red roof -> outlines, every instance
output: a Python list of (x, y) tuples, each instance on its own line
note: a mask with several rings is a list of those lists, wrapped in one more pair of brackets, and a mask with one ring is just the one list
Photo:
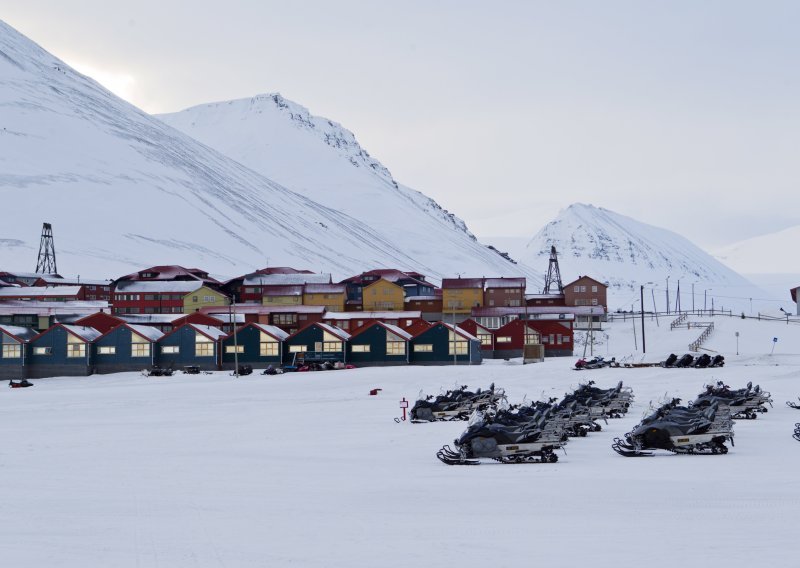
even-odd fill
[[(118, 278), (117, 281), (128, 280), (198, 280), (212, 284), (218, 285), (222, 283), (209, 276), (207, 272), (197, 268), (187, 268), (177, 265), (160, 265), (140, 270), (136, 272)], [(144, 273), (154, 273), (154, 276), (145, 278), (140, 275)]]
[[(390, 282), (395, 283), (400, 280), (409, 280), (417, 284), (436, 288), (433, 284), (424, 280), (424, 276), (416, 272), (405, 272), (395, 269), (375, 269), (360, 274), (341, 281), (341, 283), (363, 284), (365, 277), (370, 281), (375, 281), (381, 278)], [(378, 277), (373, 279), (367, 277)]]
[(484, 282), (484, 278), (448, 278), (442, 280), (442, 289), (479, 289), (483, 290)]

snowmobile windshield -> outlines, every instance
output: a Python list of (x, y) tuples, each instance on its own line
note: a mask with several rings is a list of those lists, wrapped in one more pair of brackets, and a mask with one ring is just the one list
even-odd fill
[(468, 428), (477, 427), (482, 426), (485, 420), (484, 415), (482, 412), (475, 410), (470, 416), (468, 423)]

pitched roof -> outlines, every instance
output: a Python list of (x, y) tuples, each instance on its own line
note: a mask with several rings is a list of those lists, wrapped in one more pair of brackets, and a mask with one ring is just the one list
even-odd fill
[(32, 286), (30, 287), (4, 287), (0, 288), (0, 297), (9, 298), (32, 297), (47, 297), (78, 296), (82, 290), (82, 286), (59, 286), (55, 287), (41, 286)]
[(564, 288), (566, 288), (573, 285), (578, 282), (584, 280), (588, 280), (600, 285), (607, 287), (607, 284), (606, 284), (588, 276), (579, 276), (578, 278), (571, 282), (564, 284)]
[(253, 326), (270, 335), (283, 342), (290, 334), (280, 328), (275, 326), (253, 322), (248, 325)]
[(349, 333), (342, 329), (336, 326), (330, 324), (326, 324), (321, 322), (316, 322), (311, 325), (315, 325), (319, 327), (325, 331), (338, 337), (343, 341), (348, 341), (351, 337)]
[(151, 341), (156, 341), (165, 335), (165, 334), (156, 328), (151, 326), (147, 326), (131, 324), (126, 323), (124, 325), (139, 335)]
[(397, 326), (380, 321), (373, 321), (354, 331), (350, 338), (354, 338), (359, 336), (368, 330), (375, 326), (379, 326), (407, 341), (413, 337), (411, 334)]
[(146, 279), (145, 281), (166, 281), (183, 279), (184, 280), (200, 280), (215, 284), (220, 284), (220, 282), (209, 276), (207, 272), (197, 268), (187, 268), (177, 265), (160, 265), (143, 269), (133, 273), (118, 278), (117, 281), (139, 280), (141, 273), (156, 273), (154, 277)]
[(427, 286), (435, 288), (434, 284), (428, 282), (423, 279), (421, 274), (414, 272), (405, 272), (395, 269), (374, 269), (343, 280), (342, 283), (362, 284), (365, 278), (372, 280), (368, 277), (376, 277), (395, 283), (400, 280), (408, 280), (410, 284), (414, 284)]
[(90, 343), (100, 337), (102, 333), (91, 327), (79, 326), (63, 324), (58, 324), (70, 333), (83, 340)]
[(206, 284), (201, 280), (177, 281), (164, 280), (144, 281), (132, 280), (134, 281), (124, 281), (117, 283), (115, 293), (181, 293), (186, 294), (196, 291)]
[(34, 329), (26, 327), (5, 325), (0, 325), (0, 331), (8, 335), (17, 340), (25, 343), (29, 341), (38, 334)]
[(198, 332), (213, 340), (217, 340), (221, 337), (228, 335), (225, 332), (218, 328), (210, 326), (190, 323), (191, 324), (187, 324)]
[(71, 278), (63, 278), (56, 275), (40, 275), (40, 279), (48, 285), (66, 286), (67, 285), (75, 285), (79, 286), (84, 285), (91, 285), (110, 286), (112, 281), (106, 280)]
[[(292, 305), (290, 306), (272, 306), (255, 303), (245, 303), (241, 304), (237, 304), (236, 309), (237, 314), (249, 314), (266, 315), (274, 313), (321, 314), (325, 312), (325, 306)], [(229, 309), (227, 306), (207, 307), (200, 308), (200, 312), (214, 317), (218, 314), (227, 313)], [(0, 303), (0, 308), (2, 308), (2, 303)]]
[(470, 333), (463, 329), (457, 326), (453, 326), (453, 324), (446, 323), (444, 322), (440, 322), (443, 326), (447, 327), (451, 331), (455, 331), (456, 334), (461, 336), (469, 340), (479, 341), (479, 339)]

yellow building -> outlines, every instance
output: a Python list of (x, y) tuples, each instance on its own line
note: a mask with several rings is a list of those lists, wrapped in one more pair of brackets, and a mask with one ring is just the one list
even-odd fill
[(483, 278), (454, 278), (454, 279), (442, 279), (442, 314), (470, 314), (472, 309), (483, 305)]
[(324, 306), (326, 310), (343, 312), (345, 308), (346, 298), (346, 286), (343, 284), (306, 284), (304, 288), (303, 299), (303, 304), (307, 306)]
[(263, 287), (262, 304), (266, 306), (285, 306), (302, 305), (303, 301), (303, 285), (291, 285), (287, 286)]
[(206, 286), (202, 286), (197, 289), (187, 294), (183, 297), (183, 309), (184, 313), (193, 313), (204, 307), (212, 307), (225, 306), (229, 304), (229, 300), (227, 296), (218, 291), (212, 289)]
[(363, 288), (362, 297), (362, 305), (364, 311), (400, 311), (404, 310), (404, 305), (405, 295), (403, 287), (381, 278)]

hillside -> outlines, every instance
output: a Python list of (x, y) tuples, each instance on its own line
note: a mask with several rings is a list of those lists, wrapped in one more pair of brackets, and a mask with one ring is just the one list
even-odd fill
[[(296, 266), (343, 277), (370, 268), (387, 266), (416, 270), (434, 277), (458, 272), (506, 275), (520, 272), (514, 265), (477, 243), (458, 221), (443, 222), (435, 232), (403, 210), (411, 238), (400, 242), (393, 233), (377, 229), (333, 207), (328, 207), (293, 191), (181, 133), (113, 95), (90, 78), (81, 75), (6, 24), (0, 22), (0, 195), (4, 204), (4, 222), (0, 227), (0, 255), (4, 269), (31, 270), (34, 266), (42, 221), (53, 223), (59, 272), (69, 275), (112, 276), (157, 263), (204, 267), (216, 275), (231, 276), (269, 264)], [(430, 242), (447, 242), (447, 256), (430, 248)], [(297, 167), (313, 170), (319, 166), (299, 156)], [(380, 211), (380, 200), (370, 205)]]

